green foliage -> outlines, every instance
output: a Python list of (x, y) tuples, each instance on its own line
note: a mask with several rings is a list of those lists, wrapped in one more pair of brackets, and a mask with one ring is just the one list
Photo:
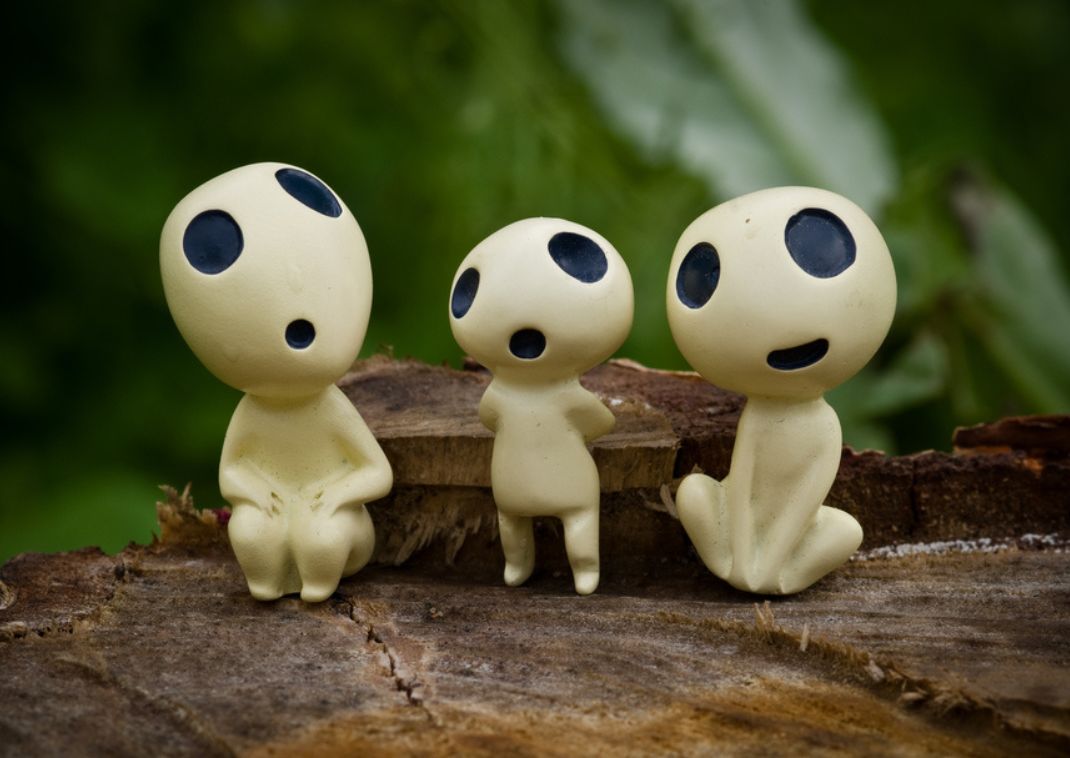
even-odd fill
[(850, 443), (899, 451), (946, 445), (952, 427), (1009, 413), (1070, 411), (1070, 305), (1065, 268), (1070, 232), (1060, 223), (1070, 192), (1070, 114), (1065, 97), (1070, 10), (1055, 1), (1023, 0), (988, 16), (967, 2), (879, 4), (735, 0), (550, 0), (299, 4), (250, 0), (231, 4), (14, 5), (6, 15), (0, 186), (7, 269), (0, 301), (0, 404), (5, 432), (0, 459), (0, 559), (22, 550), (102, 544), (111, 550), (150, 532), (156, 483), (192, 481), (201, 505), (219, 505), (214, 466), (236, 395), (201, 368), (178, 336), (164, 305), (155, 255), (163, 219), (184, 193), (221, 171), (256, 160), (283, 160), (307, 167), (334, 185), (362, 224), (372, 255), (377, 291), (364, 355), (384, 347), (430, 361), (459, 360), (445, 317), (451, 275), (470, 246), (507, 222), (535, 214), (571, 217), (612, 239), (632, 269), (637, 298), (635, 330), (621, 352), (653, 366), (685, 368), (669, 337), (663, 302), (668, 257), (683, 226), (717, 201), (764, 186), (796, 182), (824, 186), (852, 197), (877, 217), (896, 259), (900, 306), (887, 344), (868, 369), (832, 394)]
[(564, 17), (563, 47), (577, 75), (586, 82), (612, 122), (652, 160), (671, 160), (705, 181), (713, 197), (728, 198), (766, 187), (791, 184), (821, 186), (849, 196), (873, 213), (895, 189), (896, 175), (885, 132), (873, 110), (850, 85), (847, 66), (792, 2), (756, 3), (741, 1), (673, 0), (664, 4), (637, 0), (560, 1)]

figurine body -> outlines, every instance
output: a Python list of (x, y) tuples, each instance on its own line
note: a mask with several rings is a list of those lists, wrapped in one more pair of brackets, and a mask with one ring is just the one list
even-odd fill
[(374, 549), (374, 528), (364, 503), (387, 495), (393, 482), (389, 463), (358, 412), (334, 383), (355, 359), (364, 335), (371, 301), (371, 273), (365, 242), (355, 219), (324, 183), (306, 172), (280, 164), (256, 164), (231, 171), (201, 186), (178, 204), (165, 225), (161, 241), (161, 267), (168, 304), (183, 336), (204, 364), (222, 380), (246, 392), (231, 418), (220, 459), (220, 490), (234, 509), (227, 528), (230, 541), (253, 596), (266, 601), (299, 591), (305, 601), (316, 602), (328, 598), (341, 580), (366, 565)]
[(533, 516), (555, 516), (562, 519), (566, 549), (578, 594), (590, 594), (599, 582), (599, 475), (586, 444), (613, 429), (614, 414), (579, 382), (580, 374), (609, 357), (627, 335), (632, 317), (632, 288), (626, 265), (609, 243), (589, 229), (558, 219), (528, 219), (503, 228), (475, 248), (460, 266), (451, 301), (451, 325), (459, 344), (491, 370), (494, 376), (480, 403), (479, 414), (482, 424), (495, 433), (491, 477), (506, 565), (503, 579), (512, 587), (527, 581), (534, 568)]
[(523, 583), (533, 571), (535, 555), (532, 518), (536, 516), (557, 516), (563, 521), (566, 548), (578, 593), (587, 595), (597, 587), (599, 576), (599, 516), (600, 492), (598, 471), (585, 445), (612, 430), (615, 422), (612, 412), (574, 378), (541, 386), (511, 384), (507, 378), (495, 378), (484, 394), (479, 408), (482, 423), (495, 434), (491, 476), (493, 493), (499, 512), (499, 525), (506, 561), (505, 580), (511, 587)]
[(228, 525), (229, 538), (254, 597), (265, 600), (300, 591), (302, 599), (315, 602), (328, 598), (342, 577), (355, 573), (367, 563), (374, 548), (374, 528), (364, 503), (384, 496), (391, 488), (391, 472), (384, 454), (353, 405), (333, 384), (316, 395), (292, 400), (275, 400), (246, 395), (238, 405), (228, 428), (220, 464), (220, 490), (234, 509)]
[(838, 417), (821, 395), (858, 371), (871, 358), (888, 331), (895, 305), (895, 277), (887, 247), (872, 221), (855, 205), (835, 194), (817, 189), (788, 187), (762, 191), (730, 201), (702, 215), (684, 233), (673, 257), (668, 292), (669, 323), (681, 352), (706, 379), (748, 396), (739, 424), (729, 473), (721, 482), (698, 472), (683, 478), (675, 499), (680, 520), (708, 569), (741, 590), (772, 594), (798, 593), (848, 559), (862, 541), (862, 528), (850, 514), (823, 504), (839, 467), (842, 439)]

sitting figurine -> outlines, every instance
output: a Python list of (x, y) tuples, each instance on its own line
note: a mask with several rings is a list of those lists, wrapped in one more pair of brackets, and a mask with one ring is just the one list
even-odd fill
[(505, 559), (504, 581), (511, 586), (521, 585), (532, 573), (535, 556), (532, 517), (554, 515), (563, 521), (565, 543), (577, 594), (591, 594), (599, 583), (599, 474), (586, 444), (611, 430), (615, 422), (612, 412), (579, 382), (579, 375), (608, 358), (623, 343), (632, 323), (633, 295), (629, 270), (615, 249), (602, 236), (573, 222), (537, 217), (511, 224), (482, 241), (463, 261), (453, 284), (449, 321), (458, 344), (493, 373), (493, 379), (482, 398), (478, 411), (483, 424), (495, 433), (491, 477)]
[(668, 284), (668, 318), (676, 343), (687, 360), (708, 381), (748, 396), (738, 424), (730, 471), (721, 482), (697, 472), (684, 478), (675, 497), (680, 520), (707, 568), (737, 588), (757, 593), (786, 594), (802, 591), (849, 558), (862, 542), (862, 528), (849, 513), (823, 505), (840, 464), (842, 439), (838, 417), (822, 395), (853, 375), (871, 359), (888, 331), (895, 310), (896, 282), (890, 253), (878, 229), (862, 210), (841, 196), (815, 188), (787, 187), (756, 192), (719, 205), (696, 219), (683, 233), (673, 255)]
[(167, 302), (180, 332), (199, 359), (221, 380), (246, 393), (235, 410), (225, 438), (219, 472), (221, 492), (234, 509), (228, 527), (229, 538), (253, 597), (268, 601), (297, 591), (306, 602), (328, 599), (341, 579), (365, 566), (374, 549), (374, 528), (364, 503), (388, 494), (393, 476), (386, 457), (353, 405), (334, 384), (354, 361), (365, 335), (372, 297), (372, 277), (366, 244), (356, 219), (325, 184), (307, 172), (283, 164), (261, 163), (232, 170), (198, 187), (177, 205), (163, 227), (160, 252), (161, 270)]

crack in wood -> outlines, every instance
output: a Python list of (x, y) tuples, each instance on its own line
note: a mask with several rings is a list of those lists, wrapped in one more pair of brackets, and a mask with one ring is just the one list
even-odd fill
[(416, 691), (424, 685), (414, 676), (404, 676), (403, 671), (404, 667), (395, 652), (378, 631), (373, 623), (363, 621), (359, 618), (356, 605), (352, 600), (344, 599), (335, 603), (336, 611), (357, 625), (364, 633), (366, 643), (386, 659), (387, 675), (392, 681), (396, 690), (404, 695), (407, 704), (422, 710), (429, 722), (437, 725), (437, 721), (427, 706), (421, 693)]

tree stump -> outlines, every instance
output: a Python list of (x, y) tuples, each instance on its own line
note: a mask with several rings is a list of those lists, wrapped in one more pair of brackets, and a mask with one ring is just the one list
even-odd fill
[(847, 450), (830, 502), (855, 514), (867, 531), (857, 558), (800, 595), (767, 600), (735, 591), (708, 573), (694, 555), (672, 509), (673, 482), (696, 467), (720, 477), (726, 472), (741, 399), (689, 375), (653, 371), (622, 361), (600, 368), (583, 379), (618, 414), (618, 429), (593, 445), (603, 482), (603, 582), (595, 596), (575, 596), (555, 521), (538, 522), (538, 571), (523, 588), (505, 588), (489, 483), (490, 436), (479, 424), (475, 410), (488, 374), (379, 359), (362, 363), (340, 383), (378, 436), (396, 471), (396, 491), (371, 507), (379, 538), (374, 565), (347, 580), (327, 603), (308, 605), (293, 597), (263, 604), (250, 598), (225, 539), (226, 509), (195, 510), (188, 495), (173, 492), (159, 506), (161, 538), (108, 557), (93, 548), (66, 554), (17, 556), (0, 569), (0, 755), (55, 754), (515, 754), (786, 753), (800, 749), (821, 754), (1066, 754), (1070, 748), (1070, 523), (1070, 422), (1064, 417), (1014, 419), (957, 433), (955, 452), (896, 457)]

